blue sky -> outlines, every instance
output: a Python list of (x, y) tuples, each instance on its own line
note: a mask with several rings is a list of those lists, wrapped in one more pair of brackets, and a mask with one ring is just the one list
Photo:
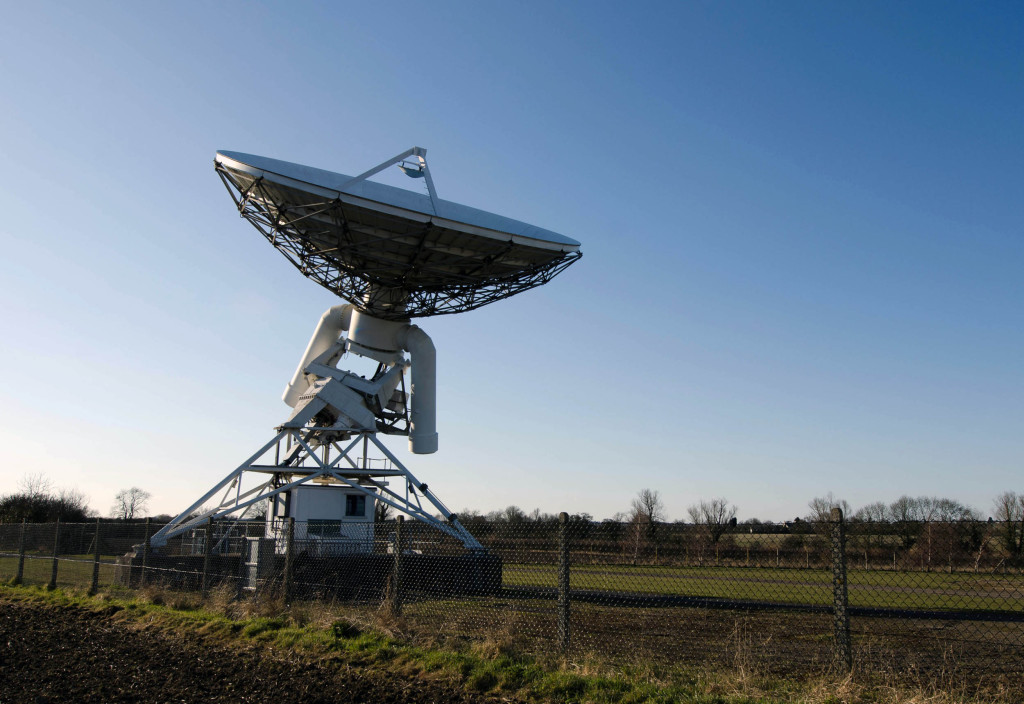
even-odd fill
[(182, 509), (265, 441), (287, 411), (278, 398), (320, 314), (337, 299), (300, 276), (238, 216), (211, 166), (217, 148), (253, 153), (355, 174), (413, 145), (426, 146), (440, 197), (528, 221), (581, 240), (585, 258), (547, 286), (471, 313), (419, 321), (439, 347), (441, 451), (426, 458), (399, 454), (454, 509), (492, 510), (508, 505), (611, 516), (645, 486), (659, 490), (673, 519), (701, 498), (727, 497), (745, 517), (781, 520), (806, 513), (808, 500), (831, 491), (855, 506), (923, 493), (958, 498), (986, 512), (1000, 491), (1020, 490), (1024, 452), (1024, 239), (1024, 10), (1016, 3), (647, 3), (216, 3), (50, 3), (14, 4), (0, 29), (0, 326), (0, 493), (12, 491), (25, 473), (45, 473), (59, 486), (77, 486), (105, 514), (117, 489), (137, 484), (151, 492), (156, 513)]

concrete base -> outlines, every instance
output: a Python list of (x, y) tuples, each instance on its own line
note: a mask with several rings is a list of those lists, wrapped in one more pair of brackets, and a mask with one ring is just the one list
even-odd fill
[[(344, 601), (381, 601), (392, 593), (395, 556), (384, 554), (354, 554), (341, 556), (323, 557), (296, 556), (293, 567), (293, 596), (301, 598), (327, 598)], [(477, 552), (454, 556), (409, 554), (401, 556), (403, 599), (498, 595), (502, 588), (502, 560), (498, 554)], [(201, 587), (204, 555), (166, 556), (154, 549), (147, 560), (146, 584), (162, 584), (174, 589), (197, 590)], [(245, 562), (240, 555), (210, 555), (208, 585), (213, 586), (227, 581), (242, 591), (250, 585)], [(142, 549), (138, 548), (117, 560), (116, 584), (138, 588), (142, 582)], [(284, 571), (284, 556), (271, 555), (272, 565), (261, 565), (259, 573), (267, 576), (260, 589), (279, 589)]]

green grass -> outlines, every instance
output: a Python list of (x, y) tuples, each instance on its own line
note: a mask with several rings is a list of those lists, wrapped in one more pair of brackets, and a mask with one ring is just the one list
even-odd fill
[[(89, 586), (92, 582), (93, 568), (93, 556), (75, 555), (62, 555), (58, 561), (57, 587)], [(41, 554), (26, 554), (23, 570), (23, 581), (27, 584), (46, 584), (50, 581), (52, 570), (52, 556)], [(108, 584), (114, 581), (116, 556), (101, 556), (99, 579), (100, 584)], [(18, 557), (0, 557), (0, 581), (8, 581), (16, 577)]]
[[(832, 604), (832, 574), (829, 570), (722, 567), (679, 567), (600, 565), (572, 566), (570, 581), (571, 588), (576, 589), (663, 595), (673, 595), (819, 605)], [(1024, 576), (964, 573), (868, 571), (851, 569), (848, 573), (849, 602), (851, 606), (932, 610), (955, 610), (959, 609), (1024, 611)], [(507, 586), (557, 587), (557, 567), (553, 565), (505, 564), (503, 579)]]
[[(673, 595), (828, 606), (832, 602), (832, 576), (829, 570), (726, 567), (696, 567), (605, 565), (573, 565), (570, 585), (574, 589), (661, 595)], [(933, 610), (969, 610), (1024, 611), (1024, 575), (983, 573), (907, 572), (850, 569), (848, 576), (849, 604), (856, 607)], [(506, 564), (502, 582), (507, 586), (557, 587), (557, 567), (550, 564)], [(57, 585), (67, 587), (91, 585), (93, 569), (92, 555), (62, 556), (59, 562)], [(48, 584), (53, 561), (49, 555), (26, 556), (23, 581), (27, 584)], [(101, 556), (99, 580), (101, 585), (114, 582), (116, 556)], [(9, 581), (16, 573), (17, 557), (0, 557), (0, 581)]]

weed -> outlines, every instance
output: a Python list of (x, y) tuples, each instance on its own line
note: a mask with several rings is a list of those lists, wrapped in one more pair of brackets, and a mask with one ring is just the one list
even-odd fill
[(221, 614), (228, 615), (232, 612), (232, 609), (237, 597), (237, 591), (232, 585), (225, 583), (217, 585), (210, 589), (205, 601), (204, 606), (209, 609)]
[(139, 596), (143, 599), (154, 605), (160, 606), (165, 604), (165, 589), (157, 585), (149, 585), (140, 590)]
[(196, 594), (189, 592), (174, 591), (170, 593), (169, 597), (165, 604), (172, 609), (182, 611), (193, 611), (199, 608), (202, 604), (202, 597)]
[(363, 632), (359, 628), (347, 620), (343, 619), (337, 619), (331, 626), (331, 633), (336, 640), (347, 639), (357, 638)]
[(476, 691), (483, 692), (488, 691), (496, 687), (499, 682), (498, 676), (491, 670), (475, 671), (468, 677), (466, 683), (469, 688)]
[(264, 633), (280, 629), (286, 624), (283, 618), (268, 618), (262, 617), (250, 620), (242, 629), (242, 635), (252, 638)]
[(503, 657), (507, 658), (517, 655), (518, 651), (513, 637), (510, 633), (502, 631), (485, 637), (483, 639), (471, 642), (470, 649), (471, 653), (485, 660), (494, 660)]

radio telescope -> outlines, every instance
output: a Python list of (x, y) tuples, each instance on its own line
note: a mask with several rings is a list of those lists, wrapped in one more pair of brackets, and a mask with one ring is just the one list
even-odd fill
[[(373, 520), (366, 507), (380, 501), (457, 539), (472, 550), (482, 547), (426, 485), (415, 477), (377, 436), (406, 435), (412, 454), (437, 452), (435, 349), (430, 337), (410, 319), (469, 311), (544, 284), (581, 257), (579, 241), (505, 217), (438, 198), (423, 148), (414, 147), (355, 177), (263, 157), (228, 151), (218, 151), (213, 165), (241, 214), (304, 275), (347, 301), (324, 312), (282, 398), (293, 411), (266, 444), (155, 535), (150, 542), (155, 547), (209, 519), (237, 515), (260, 500), (272, 499), (272, 517), (327, 521), (337, 513), (356, 520)], [(392, 166), (414, 179), (422, 179), (426, 194), (367, 180)], [(375, 373), (365, 377), (338, 367), (350, 354), (376, 363)], [(325, 501), (325, 487), (339, 488)], [(258, 477), (255, 486), (247, 487), (246, 477)], [(391, 481), (405, 485), (392, 489)]]

